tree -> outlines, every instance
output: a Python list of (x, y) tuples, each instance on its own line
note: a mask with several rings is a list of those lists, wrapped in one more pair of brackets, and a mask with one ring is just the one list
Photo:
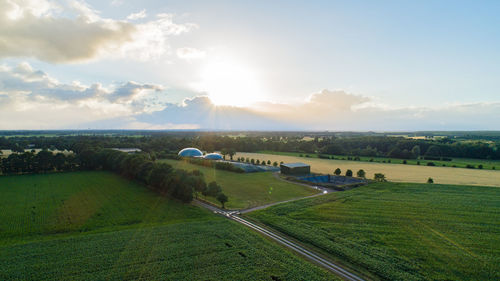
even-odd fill
[(375, 173), (374, 176), (374, 180), (380, 182), (385, 182), (387, 181), (384, 174), (380, 173)]
[(220, 186), (214, 181), (213, 181), (211, 182), (210, 182), (205, 190), (203, 191), (202, 192), (203, 195), (206, 196), (216, 197), (218, 193), (222, 192), (222, 190)]
[(440, 148), (436, 145), (431, 145), (427, 150), (425, 154), (425, 156), (438, 157), (442, 156), (441, 155), (441, 151)]
[(231, 161), (233, 160), (233, 156), (236, 154), (236, 150), (233, 148), (231, 148), (227, 150), (227, 152), (230, 157)]
[(276, 167), (278, 166), (278, 164), (275, 160), (275, 162), (273, 162), (273, 166)]
[(191, 183), (193, 186), (193, 190), (195, 191), (195, 195), (197, 199), (199, 193), (203, 193), (207, 188), (207, 185), (205, 181), (202, 173), (198, 170), (194, 170), (192, 173), (193, 175), (191, 179), (192, 182)]
[(418, 158), (420, 156), (421, 152), (420, 146), (419, 145), (415, 145), (412, 149), (411, 151), (414, 156), (414, 158)]
[(58, 152), (53, 158), (53, 165), (56, 169), (58, 171), (62, 171), (65, 169), (66, 163), (66, 156), (62, 153)]
[(262, 160), (261, 163), (262, 165), (266, 165), (266, 161), (264, 160)]
[(224, 161), (226, 159), (226, 155), (230, 154), (229, 153), (229, 152), (226, 148), (222, 148), (224, 149), (221, 149), (221, 153), (223, 156)]
[(223, 210), (225, 208), (225, 204), (228, 200), (228, 198), (224, 193), (220, 192), (219, 192), (216, 197), (216, 198), (222, 205)]
[(259, 165), (260, 164), (260, 160), (257, 159), (255, 163), (257, 164), (255, 165)]
[(365, 178), (366, 174), (364, 170), (362, 169), (360, 169), (357, 173), (357, 177), (361, 178)]
[(251, 158), (253, 159), (250, 160), (251, 164), (255, 164), (255, 159)]
[(433, 178), (429, 177), (427, 181), (428, 184), (430, 184), (434, 183)]
[(352, 170), (348, 169), (346, 172), (346, 176), (348, 177), (352, 177), (353, 173)]
[(340, 168), (337, 168), (334, 172), (335, 175), (340, 175), (341, 173), (341, 172)]
[(267, 165), (271, 165), (271, 161), (269, 159), (267, 162)]
[(35, 160), (38, 164), (38, 168), (39, 170), (35, 172), (45, 172), (53, 170), (53, 154), (47, 150), (42, 150), (35, 156)]

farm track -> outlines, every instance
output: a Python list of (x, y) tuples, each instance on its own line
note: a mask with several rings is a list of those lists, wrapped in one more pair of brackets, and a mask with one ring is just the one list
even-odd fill
[(194, 204), (210, 210), (222, 215), (251, 229), (269, 238), (303, 256), (309, 260), (321, 266), (345, 280), (354, 281), (362, 281), (364, 279), (342, 267), (320, 256), (312, 251), (305, 248), (289, 240), (283, 236), (266, 228), (254, 224), (244, 219), (237, 215), (237, 212), (227, 212), (211, 205), (209, 205), (199, 201), (195, 201)]

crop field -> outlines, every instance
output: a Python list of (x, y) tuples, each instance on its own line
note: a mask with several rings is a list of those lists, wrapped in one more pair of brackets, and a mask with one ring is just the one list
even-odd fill
[[(428, 162), (433, 162), (436, 166), (447, 167), (466, 168), (468, 164), (477, 168), (481, 165), (483, 166), (483, 169), (490, 170), (495, 170), (500, 169), (500, 160), (475, 159), (461, 158), (453, 158), (452, 161), (431, 160), (415, 159), (406, 159), (406, 165), (417, 165), (418, 161), (422, 166), (426, 166)], [(399, 159), (384, 157), (376, 157), (360, 156), (358, 161), (369, 162), (382, 163), (403, 164), (404, 159)], [(313, 154), (294, 152), (261, 151), (259, 153), (265, 154), (280, 155), (293, 156), (309, 158), (319, 158), (317, 154)], [(335, 155), (335, 159), (341, 160), (345, 160), (349, 157), (345, 155)]]
[(375, 279), (396, 280), (500, 280), (500, 188), (490, 187), (395, 183), (376, 183), (343, 192), (283, 204), (246, 214), (251, 218), (274, 228), (317, 249), (343, 263), (362, 270), (367, 270)]
[(210, 221), (183, 223), (132, 229), (81, 236), (63, 238), (47, 241), (8, 246), (0, 249), (0, 280), (132, 280), (274, 280), (316, 280), (336, 280), (333, 276), (318, 267), (307, 262), (239, 225), (223, 218)]
[(6, 176), (0, 178), (0, 203), (2, 207), (0, 214), (0, 280), (129, 280), (133, 279), (152, 280), (336, 280), (332, 275), (240, 225), (200, 208), (161, 197), (139, 185), (107, 172), (77, 172), (40, 175)]
[(332, 174), (336, 168), (340, 168), (343, 175), (347, 169), (351, 169), (355, 173), (360, 169), (365, 170), (367, 178), (373, 178), (374, 173), (383, 173), (389, 181), (402, 182), (425, 183), (429, 177), (433, 178), (435, 183), (444, 184), (490, 186), (500, 187), (500, 170), (486, 170), (442, 167), (438, 167), (396, 164), (340, 160), (336, 160), (280, 155), (276, 155), (257, 153), (237, 153), (234, 157), (245, 157), (263, 160), (278, 161), (276, 162), (284, 161), (285, 163), (296, 162), (303, 162), (311, 165), (311, 171), (319, 173), (328, 173)]
[(60, 235), (101, 230), (106, 231), (148, 225), (174, 223), (213, 217), (196, 207), (179, 203), (157, 195), (144, 187), (107, 172), (75, 172), (71, 173), (44, 174), (16, 176), (0, 176), (0, 205), (3, 209), (0, 213), (0, 244), (42, 238), (49, 234), (56, 234)]
[[(179, 168), (187, 170), (193, 170), (198, 169), (203, 173), (207, 182), (215, 181), (220, 184), (225, 194), (230, 198), (226, 204), (226, 208), (233, 209), (245, 209), (270, 203), (282, 201), (290, 199), (303, 197), (315, 194), (319, 191), (307, 187), (282, 181), (275, 178), (272, 173), (266, 172), (248, 173), (244, 174), (214, 169), (188, 163), (184, 161), (166, 159), (161, 161), (170, 164), (175, 168)], [(216, 204), (220, 204), (213, 198), (207, 196), (206, 200)]]
[[(0, 158), (8, 157), (11, 153), (12, 155), (12, 150), (8, 150), (4, 149), (5, 150), (0, 150)], [(66, 155), (72, 154), (73, 153), (72, 151), (64, 150), (59, 150), (55, 149), (55, 150), (50, 151), (55, 154), (58, 153), (62, 153)], [(43, 150), (41, 149), (26, 149), (23, 151), (28, 152), (34, 151), (35, 154)]]

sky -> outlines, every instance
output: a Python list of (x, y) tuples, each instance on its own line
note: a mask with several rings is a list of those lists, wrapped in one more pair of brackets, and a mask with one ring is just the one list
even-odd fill
[(177, 1), (127, 0), (93, 1), (0, 0), (0, 129), (156, 129), (253, 130), (332, 130), (365, 131), (452, 130), (500, 130), (500, 1)]

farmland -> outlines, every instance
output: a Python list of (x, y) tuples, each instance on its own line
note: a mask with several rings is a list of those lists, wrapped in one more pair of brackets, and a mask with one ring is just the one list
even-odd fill
[[(198, 169), (203, 173), (207, 182), (215, 181), (222, 186), (223, 192), (229, 197), (229, 201), (226, 205), (227, 208), (241, 209), (245, 208), (249, 208), (275, 202), (284, 201), (284, 200), (303, 197), (315, 194), (318, 191), (306, 187), (281, 181), (275, 178), (272, 173), (268, 172), (249, 173), (243, 174), (209, 168), (188, 163), (184, 161), (172, 160), (166, 159), (161, 161), (169, 164), (176, 168), (188, 170), (193, 170)], [(220, 204), (214, 198), (208, 197), (204, 199), (216, 204)]]
[[(450, 161), (435, 160), (413, 159), (399, 159), (384, 157), (376, 157), (360, 156), (358, 161), (367, 162), (383, 163), (402, 164), (406, 161), (406, 165), (419, 165), (426, 166), (430, 162), (434, 163), (436, 166), (447, 167), (465, 168), (469, 165), (478, 168), (480, 164), (483, 169), (489, 170), (493, 170), (500, 169), (500, 160), (475, 159), (461, 158), (454, 158)], [(294, 152), (261, 151), (257, 153), (276, 155), (281, 155), (301, 157), (310, 158), (319, 158), (319, 154), (313, 154)], [(349, 157), (353, 157), (355, 156), (339, 155), (334, 155), (335, 159), (340, 160), (345, 160)]]
[(167, 280), (261, 280), (265, 279), (288, 280), (333, 280), (331, 275), (234, 222), (218, 217), (207, 211), (159, 196), (144, 187), (107, 172), (76, 172), (39, 175), (7, 176), (0, 177), (0, 203), (3, 209), (0, 215), (0, 280), (121, 280), (126, 279)]
[(499, 243), (500, 223), (500, 189), (493, 187), (438, 185), (398, 183), (377, 183), (338, 193), (274, 206), (247, 214), (253, 219), (277, 229), (286, 234), (324, 252), (332, 258), (361, 270), (366, 270), (376, 278), (395, 280), (498, 280), (500, 276), (500, 248)]
[(336, 168), (340, 168), (344, 173), (348, 168), (355, 172), (360, 169), (365, 170), (368, 178), (372, 178), (374, 173), (383, 173), (390, 181), (403, 182), (424, 183), (431, 176), (436, 183), (445, 184), (491, 186), (500, 187), (500, 170), (487, 170), (439, 167), (422, 166), (398, 164), (392, 164), (368, 162), (311, 158), (283, 155), (276, 155), (257, 153), (237, 153), (234, 157), (245, 157), (263, 160), (291, 162), (303, 162), (311, 165), (311, 171), (319, 173), (332, 173)]

